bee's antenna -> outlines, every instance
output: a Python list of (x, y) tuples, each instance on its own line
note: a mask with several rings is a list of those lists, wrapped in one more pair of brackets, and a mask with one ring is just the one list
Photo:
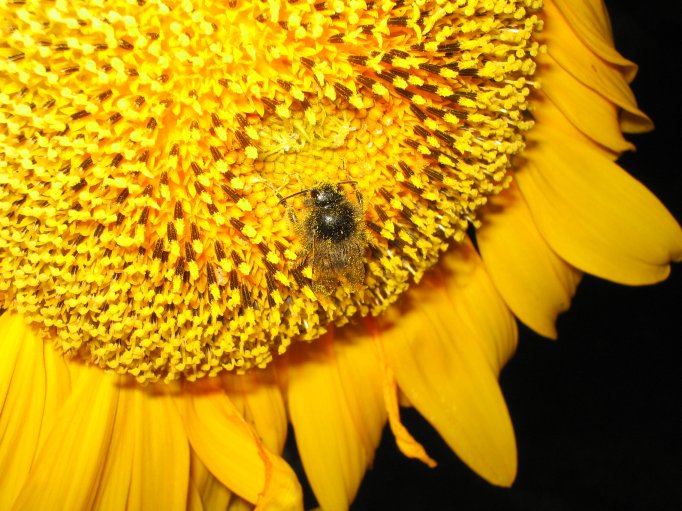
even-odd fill
[(311, 191), (313, 189), (306, 189), (292, 194), (286, 197), (282, 197), (278, 192), (279, 203), (282, 204), (284, 203), (291, 198)]
[[(283, 188), (282, 187), (278, 188), (275, 188), (273, 184), (268, 181), (269, 180), (262, 178), (256, 177), (252, 179), (252, 182), (256, 182), (265, 184), (276, 196), (279, 199), (280, 203), (284, 202), (286, 199), (282, 197), (283, 196), (279, 193), (279, 189)], [(287, 184), (283, 185), (284, 186)]]
[[(349, 184), (356, 185), (358, 181), (350, 179), (345, 180), (337, 182), (336, 184), (338, 185)], [(343, 159), (342, 162), (342, 168), (347, 177), (350, 177), (348, 173), (346, 168), (345, 159)]]
[(353, 185), (357, 184), (357, 181), (355, 180), (344, 180), (346, 181), (342, 181), (335, 183), (336, 185), (349, 184), (353, 184)]
[[(279, 194), (277, 194), (280, 199), (280, 204), (284, 203), (291, 198), (306, 193), (310, 192), (314, 190), (314, 188), (310, 188), (308, 189), (302, 190), (292, 194), (286, 197), (283, 197)], [(340, 181), (332, 184), (334, 185), (353, 184), (354, 186), (358, 182), (354, 180), (348, 180), (344, 181)]]

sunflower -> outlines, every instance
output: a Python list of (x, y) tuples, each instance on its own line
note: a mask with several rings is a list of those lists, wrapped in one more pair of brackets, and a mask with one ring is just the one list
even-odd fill
[(401, 423), (400, 405), (416, 407), (467, 465), (494, 485), (509, 486), (517, 473), (513, 428), (496, 378), (517, 345), (516, 318), (546, 337), (556, 338), (555, 318), (568, 307), (583, 272), (632, 286), (657, 282), (667, 277), (671, 261), (682, 259), (682, 230), (658, 200), (613, 162), (632, 146), (621, 134), (651, 129), (628, 87), (637, 69), (613, 49), (608, 18), (601, 3), (593, 1), (245, 1), (124, 1), (1, 1), (0, 86), (0, 339), (0, 466), (0, 509), (35, 509), (47, 500), (64, 509), (299, 509), (304, 506), (298, 477), (282, 456), (290, 423), (307, 478), (323, 510), (348, 509), (388, 422), (400, 451), (431, 466), (436, 463)]

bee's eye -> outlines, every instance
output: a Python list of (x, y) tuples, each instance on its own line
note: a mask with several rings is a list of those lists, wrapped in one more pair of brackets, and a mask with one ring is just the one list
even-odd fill
[(311, 198), (316, 199), (317, 199), (319, 195), (319, 191), (315, 189), (310, 192), (310, 194)]

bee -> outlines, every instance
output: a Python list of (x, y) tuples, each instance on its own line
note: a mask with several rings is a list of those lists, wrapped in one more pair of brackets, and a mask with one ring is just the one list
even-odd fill
[[(313, 278), (312, 288), (316, 292), (331, 294), (338, 286), (340, 282), (344, 282), (354, 289), (358, 289), (365, 281), (364, 259), (367, 243), (363, 217), (363, 202), (362, 195), (355, 187), (356, 181), (342, 181), (335, 183), (323, 183), (312, 188), (295, 193), (287, 197), (279, 196), (281, 205), (293, 197), (303, 194), (307, 195), (304, 201), (305, 217), (300, 222), (293, 208), (287, 205), (289, 218), (296, 232), (304, 241), (300, 262), (300, 266), (308, 262), (312, 268)], [(341, 186), (345, 184), (351, 184), (355, 190), (357, 205), (350, 201), (343, 192)]]

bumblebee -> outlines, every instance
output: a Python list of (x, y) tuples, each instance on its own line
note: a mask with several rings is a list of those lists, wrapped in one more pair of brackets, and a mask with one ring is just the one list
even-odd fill
[(301, 191), (286, 197), (279, 197), (282, 205), (293, 197), (303, 194), (307, 195), (304, 201), (305, 217), (300, 222), (293, 208), (287, 205), (289, 218), (297, 233), (303, 240), (303, 248), (299, 266), (309, 263), (312, 269), (313, 291), (331, 295), (341, 282), (357, 290), (365, 281), (364, 259), (367, 243), (363, 217), (363, 201), (361, 193), (355, 189), (357, 205), (350, 201), (342, 191), (341, 185), (348, 184), (355, 185), (355, 181), (342, 181), (337, 183), (323, 183), (313, 188)]

